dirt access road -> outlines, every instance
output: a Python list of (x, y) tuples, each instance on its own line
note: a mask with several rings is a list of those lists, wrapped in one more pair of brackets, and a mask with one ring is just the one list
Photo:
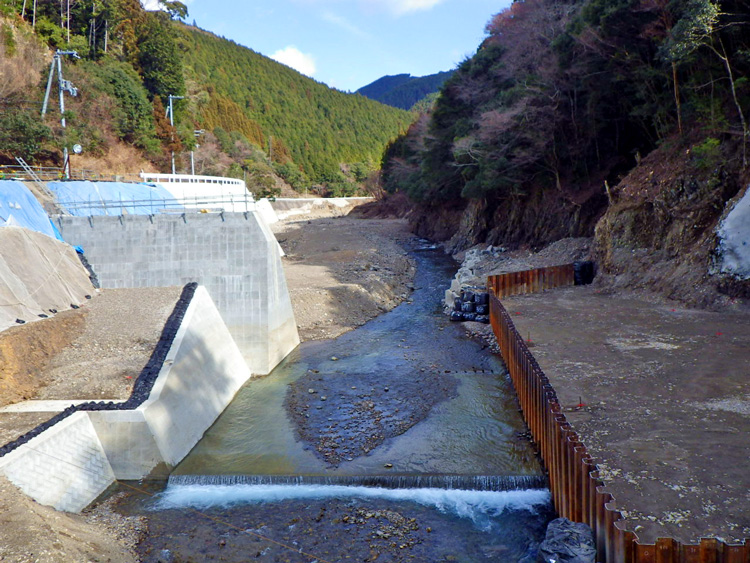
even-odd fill
[(373, 220), (339, 216), (278, 223), (271, 226), (286, 255), (283, 259), (284, 270), (300, 336), (303, 341), (332, 338), (363, 324), (381, 313), (392, 309), (406, 299), (413, 289), (415, 266), (400, 243), (412, 237), (405, 221), (391, 219)]

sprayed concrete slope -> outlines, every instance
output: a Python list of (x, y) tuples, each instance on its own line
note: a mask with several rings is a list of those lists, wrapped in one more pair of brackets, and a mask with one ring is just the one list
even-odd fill
[(252, 372), (258, 374), (267, 374), (300, 342), (275, 238), (256, 211), (244, 213), (229, 213), (104, 217), (79, 217), (59, 216), (54, 219), (66, 241), (83, 247), (104, 288), (179, 286), (194, 281), (206, 287)]
[(723, 274), (728, 274), (743, 280), (750, 280), (750, 189), (748, 189), (742, 198), (738, 200), (723, 220), (717, 230), (718, 242), (716, 256), (716, 268)]

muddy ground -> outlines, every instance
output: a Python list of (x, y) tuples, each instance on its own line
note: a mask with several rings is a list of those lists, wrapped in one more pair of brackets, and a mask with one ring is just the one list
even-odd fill
[(83, 515), (77, 515), (58, 512), (50, 507), (42, 506), (32, 501), (4, 478), (0, 478), (0, 561), (11, 563), (79, 563), (87, 562), (134, 563), (137, 559), (134, 548), (145, 528), (144, 520), (137, 517), (123, 517), (111, 511), (108, 505), (102, 505), (96, 510)]

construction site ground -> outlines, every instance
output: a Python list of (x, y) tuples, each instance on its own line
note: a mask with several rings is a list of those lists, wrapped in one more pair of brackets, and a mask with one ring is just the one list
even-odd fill
[[(739, 304), (718, 313), (688, 309), (641, 295), (605, 294), (595, 286), (552, 290), (541, 294), (506, 299), (504, 303), (541, 366), (553, 382), (567, 416), (598, 463), (608, 487), (642, 541), (650, 543), (662, 535), (689, 542), (712, 536), (731, 542), (750, 537), (750, 347), (750, 310)], [(126, 398), (134, 377), (146, 362), (181, 288), (147, 290), (104, 290), (79, 309), (2, 332), (0, 406), (31, 399)], [(284, 267), (303, 339), (333, 337), (394, 306), (408, 294), (414, 267), (393, 241), (408, 235), (403, 221), (363, 221), (351, 218), (326, 218), (276, 227), (277, 236), (288, 254)], [(84, 517), (57, 513), (30, 501), (6, 481), (0, 479), (0, 559), (11, 561), (77, 561), (90, 560), (133, 561), (133, 544), (149, 528), (142, 520), (118, 521), (105, 505)], [(0, 432), (3, 443), (35, 424), (38, 414), (26, 413), (27, 421), (9, 422)], [(487, 330), (487, 325), (466, 324), (469, 331)]]
[(641, 543), (653, 543), (657, 537), (671, 537), (686, 543), (696, 543), (703, 537), (717, 537), (733, 544), (750, 537), (750, 313), (746, 305), (736, 304), (719, 313), (689, 309), (643, 295), (605, 294), (594, 285), (550, 290), (544, 293), (506, 298), (502, 301), (523, 338), (553, 385), (567, 417), (598, 464), (601, 476)]
[[(49, 318), (16, 326), (0, 332), (0, 445), (12, 441), (77, 400), (125, 400), (129, 395), (134, 381), (145, 366), (180, 295), (181, 287), (91, 290), (92, 297), (76, 309), (62, 311)], [(316, 216), (276, 225), (274, 229), (288, 255), (283, 264), (302, 340), (334, 337), (361, 324), (405, 300), (413, 287), (414, 265), (396, 241), (410, 237), (404, 220), (361, 220), (338, 216), (342, 211), (335, 209), (334, 217)], [(4, 478), (0, 478), (0, 561), (51, 563), (89, 561), (136, 562), (135, 545), (149, 530), (145, 517), (122, 517), (109, 507), (117, 501), (116, 496), (82, 515), (60, 513), (51, 508), (38, 505)], [(23, 263), (24, 256), (18, 255), (14, 263)]]
[(47, 319), (14, 327), (0, 333), (0, 443), (4, 444), (17, 438), (75, 402), (125, 400), (130, 396), (133, 384), (147, 363), (160, 336), (166, 321), (180, 296), (182, 287), (167, 288), (117, 289), (97, 291), (83, 307), (62, 312)]

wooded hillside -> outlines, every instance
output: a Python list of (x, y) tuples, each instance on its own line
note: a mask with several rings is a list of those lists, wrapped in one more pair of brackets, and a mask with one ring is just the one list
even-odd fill
[(421, 117), (406, 134), (388, 147), (383, 162), (383, 184), (389, 192), (404, 192), (415, 202), (409, 218), (417, 234), (446, 242), (447, 250), (458, 251), (476, 244), (537, 248), (566, 237), (593, 237), (600, 285), (646, 289), (695, 305), (731, 304), (734, 297), (750, 297), (750, 280), (717, 274), (718, 224), (749, 183), (747, 114), (750, 102), (750, 5), (732, 0), (524, 0), (494, 16), (487, 26), (487, 36), (475, 55), (463, 62), (442, 89), (432, 113)]
[[(298, 189), (323, 184), (335, 193), (352, 192), (379, 163), (384, 146), (408, 128), (413, 115), (362, 97), (334, 90), (251, 50), (179, 21), (187, 16), (187, 7), (179, 1), (162, 0), (163, 12), (145, 12), (137, 0), (71, 0), (70, 9), (56, 0), (0, 0), (0, 164), (15, 163), (14, 156), (22, 156), (28, 161), (60, 166), (60, 147), (79, 143), (88, 159), (104, 158), (117, 145), (137, 153), (163, 171), (169, 171), (169, 153), (174, 151), (182, 171), (190, 164), (186, 153), (200, 145), (195, 155), (200, 172), (251, 178), (257, 184), (270, 189), (278, 175)], [(78, 52), (80, 59), (64, 54), (61, 61), (66, 79), (74, 84), (80, 96), (66, 95), (66, 129), (62, 130), (55, 91), (45, 121), (39, 118), (51, 53), (56, 49)], [(175, 101), (174, 128), (165, 116), (169, 95), (185, 97)]]
[(209, 125), (235, 131), (251, 128), (253, 132), (250, 140), (264, 147), (273, 136), (275, 159), (281, 162), (290, 158), (310, 176), (320, 181), (336, 181), (340, 163), (366, 163), (371, 166), (380, 160), (384, 146), (407, 128), (412, 120), (411, 116), (358, 95), (346, 94), (328, 87), (253, 51), (194, 28), (179, 26), (179, 41), (184, 51), (185, 76), (194, 84), (190, 95), (196, 99), (198, 114)]
[[(722, 199), (737, 193), (737, 177), (746, 171), (748, 127), (745, 115), (750, 104), (750, 5), (732, 0), (585, 0), (525, 0), (496, 15), (487, 25), (487, 37), (474, 56), (462, 63), (443, 88), (431, 116), (413, 125), (408, 135), (391, 144), (384, 159), (384, 182), (389, 191), (401, 190), (420, 203), (422, 212), (473, 209), (472, 230), (462, 245), (485, 239), (492, 242), (541, 244), (565, 236), (591, 235), (596, 221), (616, 195), (618, 182), (650, 152), (677, 146), (688, 156), (696, 175), (713, 175), (713, 184), (726, 186), (728, 177), (734, 178)], [(437, 224), (434, 216), (423, 220), (425, 230)], [(460, 221), (453, 219), (455, 234)]]

